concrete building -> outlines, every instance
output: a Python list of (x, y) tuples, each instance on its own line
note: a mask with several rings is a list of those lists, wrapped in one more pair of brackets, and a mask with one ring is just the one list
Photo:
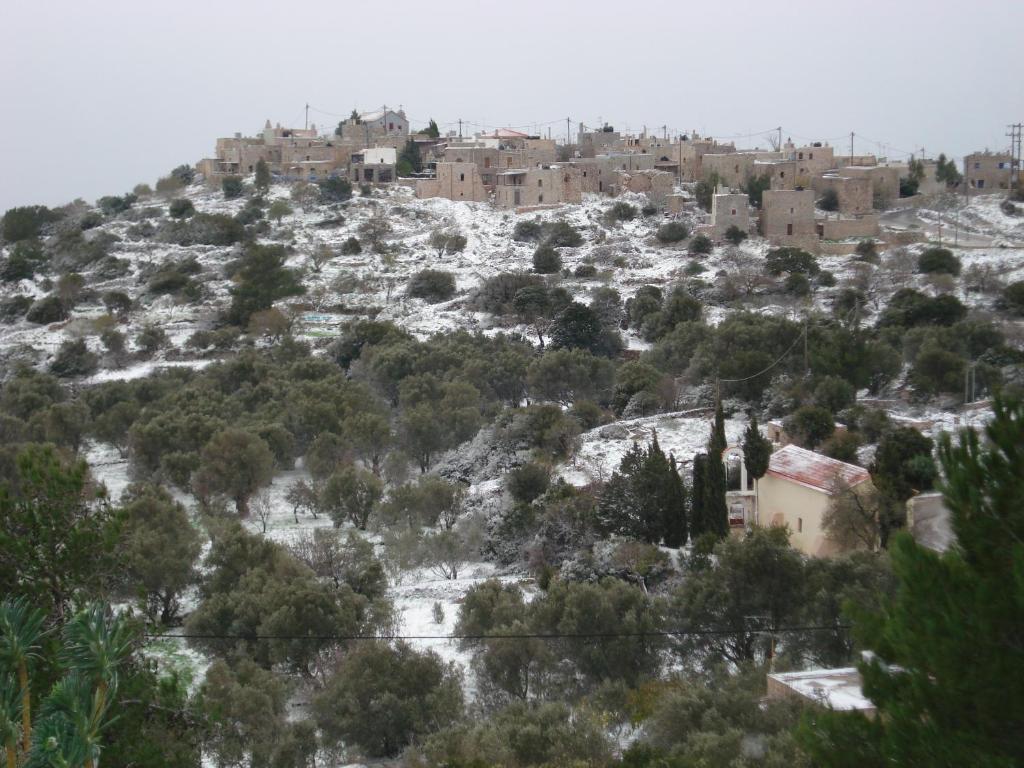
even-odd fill
[(721, 192), (713, 195), (709, 235), (716, 240), (723, 240), (726, 231), (734, 225), (745, 233), (749, 233), (749, 202), (748, 195), (741, 193), (729, 193)]
[(973, 153), (964, 157), (964, 176), (970, 193), (984, 193), (1011, 189), (1012, 159), (1008, 153), (995, 153), (986, 151)]
[(759, 223), (759, 231), (772, 245), (802, 248), (813, 253), (817, 251), (818, 241), (818, 231), (815, 220), (815, 196), (812, 190), (772, 190), (763, 191)]
[(354, 183), (362, 183), (381, 184), (394, 182), (396, 178), (397, 150), (391, 147), (370, 147), (352, 154), (349, 166), (349, 178)]
[(566, 164), (542, 168), (505, 170), (497, 173), (497, 185), (495, 189), (495, 204), (500, 207), (511, 208), (529, 207), (567, 203), (579, 203), (582, 199), (579, 169)]
[(821, 525), (832, 499), (836, 481), (840, 479), (855, 492), (864, 492), (872, 488), (869, 472), (859, 466), (848, 464), (790, 444), (772, 454), (767, 472), (757, 485), (758, 522), (762, 525), (785, 526), (789, 528), (791, 546), (811, 556), (827, 556), (839, 552), (838, 546), (826, 534)]
[(480, 202), (488, 201), (490, 194), (476, 164), (472, 162), (441, 162), (436, 165), (436, 178), (418, 180), (416, 184), (416, 197), (421, 198), (443, 197), (447, 199)]

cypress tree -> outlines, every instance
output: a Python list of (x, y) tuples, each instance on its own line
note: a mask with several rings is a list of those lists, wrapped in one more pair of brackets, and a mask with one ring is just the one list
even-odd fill
[(670, 455), (669, 466), (665, 477), (664, 504), (662, 510), (664, 517), (662, 524), (664, 544), (670, 547), (679, 547), (686, 543), (688, 532), (686, 509), (686, 490), (679, 472), (674, 455)]
[(255, 168), (255, 175), (254, 186), (257, 191), (261, 193), (265, 193), (269, 190), (271, 178), (267, 163), (262, 159), (257, 161)]
[(974, 430), (963, 432), (955, 448), (947, 435), (942, 438), (939, 454), (946, 482), (941, 488), (958, 544), (941, 555), (917, 544), (907, 532), (894, 535), (889, 551), (898, 586), (895, 594), (875, 610), (852, 610), (859, 642), (875, 655), (860, 665), (865, 693), (877, 707), (877, 716), (870, 719), (858, 713), (814, 709), (808, 712), (797, 736), (816, 765), (851, 767), (868, 765), (1005, 766), (1024, 764), (1024, 655), (1020, 639), (1024, 626), (1024, 403), (996, 401), (984, 446)]
[(757, 515), (756, 505), (758, 500), (757, 487), (758, 481), (766, 474), (769, 464), (772, 451), (771, 441), (761, 435), (755, 414), (751, 414), (751, 419), (744, 434), (743, 449), (744, 464), (748, 474), (754, 479), (755, 487), (755, 519)]
[(695, 540), (709, 530), (705, 509), (706, 501), (705, 489), (707, 477), (707, 454), (699, 453), (694, 456), (692, 468), (691, 507), (689, 519), (690, 538)]
[(707, 447), (707, 459), (705, 467), (704, 498), (702, 510), (705, 520), (705, 531), (710, 531), (723, 538), (727, 535), (729, 530), (728, 511), (726, 501), (726, 476), (722, 456), (727, 446), (724, 427), (724, 415), (720, 400), (716, 404), (715, 416)]

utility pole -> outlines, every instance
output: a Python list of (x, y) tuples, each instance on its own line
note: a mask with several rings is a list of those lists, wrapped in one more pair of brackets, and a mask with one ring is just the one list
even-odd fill
[(778, 144), (777, 151), (781, 151), (782, 147), (782, 128), (780, 125), (777, 129), (778, 133)]
[(305, 106), (305, 129), (307, 129), (308, 131), (309, 123), (309, 105), (308, 102)]
[(1019, 184), (1022, 156), (1021, 158), (1022, 136), (1022, 123), (1008, 125), (1009, 131), (1006, 135), (1010, 138), (1010, 153), (1011, 157), (1010, 168), (1010, 189), (1014, 188), (1015, 184)]
[(571, 125), (570, 118), (568, 117), (566, 118), (567, 128), (567, 140), (566, 142), (567, 146), (572, 145), (571, 132)]
[(854, 148), (854, 132), (850, 132), (850, 165), (853, 166)]
[(460, 118), (458, 119), (459, 131), (459, 137), (461, 140), (462, 136), (462, 119)]

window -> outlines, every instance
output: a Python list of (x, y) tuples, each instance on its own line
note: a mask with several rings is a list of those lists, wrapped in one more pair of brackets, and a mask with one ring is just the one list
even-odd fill
[(388, 124), (388, 128), (389, 130), (393, 130), (394, 128), (394, 124), (393, 122), (389, 122)]
[(780, 171), (780, 178), (784, 178), (785, 176), (785, 171)]
[(797, 523), (797, 532), (802, 532), (802, 518), (798, 518)]
[(733, 208), (732, 210), (731, 208), (731, 215), (733, 216), (737, 215), (737, 209)]
[(306, 161), (310, 161), (311, 158), (310, 155), (307, 155), (306, 157)]
[(998, 164), (998, 168), (1000, 169), (1004, 169), (1006, 164), (1003, 162), (999, 162)]
[(787, 235), (793, 235), (793, 224), (791, 223), (787, 223)]
[(465, 179), (465, 175), (464, 173), (460, 173), (460, 182), (463, 182)]
[(794, 214), (795, 213), (795, 209), (791, 207), (790, 210), (790, 214)]
[(974, 168), (975, 170), (979, 170), (980, 168), (980, 162), (975, 162), (974, 164)]
[(809, 159), (813, 159), (814, 156), (812, 151), (812, 153), (809, 153)]
[(804, 153), (802, 152), (801, 152), (799, 153), (798, 154), (798, 159), (802, 161)]
[(538, 197), (538, 203), (543, 203), (544, 197), (543, 199), (543, 194), (539, 194)]
[(486, 168), (490, 168), (491, 166), (491, 161), (490, 157), (485, 157), (484, 160), (484, 167)]
[(539, 188), (543, 186), (543, 180), (538, 178), (537, 185)]
[(984, 180), (980, 179), (978, 181), (977, 179), (976, 187), (979, 188), (983, 188), (985, 183)]

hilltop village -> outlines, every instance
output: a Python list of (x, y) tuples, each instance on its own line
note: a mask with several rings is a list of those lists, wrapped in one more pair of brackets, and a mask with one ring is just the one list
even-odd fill
[[(36, 733), (68, 725), (45, 692), (90, 631), (99, 646), (132, 635), (93, 677), (66, 678), (120, 718), (100, 735), (105, 764), (196, 766), (611, 767), (818, 766), (893, 719), (878, 681), (910, 669), (916, 691), (954, 676), (952, 697), (973, 690), (959, 675), (964, 646), (939, 644), (946, 666), (915, 665), (932, 618), (930, 599), (948, 613), (1003, 610), (1014, 561), (987, 549), (1021, 534), (1004, 513), (1021, 480), (1011, 464), (1024, 419), (1010, 404), (1024, 392), (1024, 208), (1019, 145), (953, 158), (916, 152), (895, 160), (862, 152), (866, 140), (796, 140), (781, 128), (743, 140), (557, 122), (549, 131), (411, 123), (403, 109), (354, 112), (328, 131), (267, 123), (256, 135), (216, 139), (213, 155), (98, 201), (12, 207), (0, 222), (0, 600), (0, 634), (8, 663), (14, 619), (37, 608), (72, 628), (32, 641), (30, 690), (0, 678), (1, 690), (43, 700)], [(8, 757), (65, 747), (28, 736), (33, 720), (7, 717)], [(977, 711), (943, 710), (942, 733), (981, 728)], [(986, 563), (985, 590), (960, 588), (969, 563)], [(919, 607), (925, 617), (901, 634), (880, 627)], [(962, 454), (951, 449), (968, 428), (988, 437)]]

